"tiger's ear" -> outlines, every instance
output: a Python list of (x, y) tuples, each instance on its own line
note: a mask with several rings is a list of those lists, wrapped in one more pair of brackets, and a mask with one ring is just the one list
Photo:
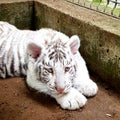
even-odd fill
[(29, 43), (31, 44), (28, 44), (28, 51), (31, 57), (35, 59), (36, 59), (41, 55), (42, 49), (42, 48), (37, 45), (33, 43)]
[(72, 53), (72, 54), (76, 54), (80, 46), (80, 40), (78, 36), (77, 35), (73, 35), (70, 39), (69, 43), (70, 49)]

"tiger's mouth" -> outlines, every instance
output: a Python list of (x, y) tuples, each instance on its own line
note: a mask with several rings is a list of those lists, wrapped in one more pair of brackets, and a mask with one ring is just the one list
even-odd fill
[(50, 87), (51, 94), (59, 96), (62, 96), (66, 94), (70, 91), (71, 85), (68, 87), (63, 88), (65, 89), (56, 89), (55, 87), (51, 89)]
[(54, 94), (53, 92), (53, 96), (54, 96), (60, 97), (65, 95), (69, 92), (65, 92), (59, 93), (59, 92), (55, 92)]

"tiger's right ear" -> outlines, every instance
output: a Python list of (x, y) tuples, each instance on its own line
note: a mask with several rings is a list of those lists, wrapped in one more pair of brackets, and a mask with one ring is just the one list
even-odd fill
[(78, 36), (77, 35), (73, 35), (70, 39), (67, 44), (68, 44), (73, 55), (75, 55), (79, 49), (80, 45), (80, 40)]
[(33, 43), (29, 43), (31, 44), (28, 44), (28, 48), (27, 49), (29, 53), (32, 58), (36, 59), (41, 55), (42, 49), (42, 48), (37, 45)]

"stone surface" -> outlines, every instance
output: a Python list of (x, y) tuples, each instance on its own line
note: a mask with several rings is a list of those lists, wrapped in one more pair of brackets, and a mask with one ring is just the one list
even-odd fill
[(15, 0), (5, 0), (0, 1), (0, 20), (2, 21), (6, 21), (12, 24), (21, 29), (31, 29), (32, 27), (32, 17), (33, 11), (32, 13), (33, 7), (33, 2), (31, 1), (27, 1), (27, 2), (23, 0), (18, 0), (20, 1), (15, 2)]

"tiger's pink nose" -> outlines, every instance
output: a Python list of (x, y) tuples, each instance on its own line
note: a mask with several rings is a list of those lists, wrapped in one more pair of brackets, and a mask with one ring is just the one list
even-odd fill
[(56, 91), (60, 94), (62, 94), (63, 93), (65, 88), (63, 88), (55, 87)]

